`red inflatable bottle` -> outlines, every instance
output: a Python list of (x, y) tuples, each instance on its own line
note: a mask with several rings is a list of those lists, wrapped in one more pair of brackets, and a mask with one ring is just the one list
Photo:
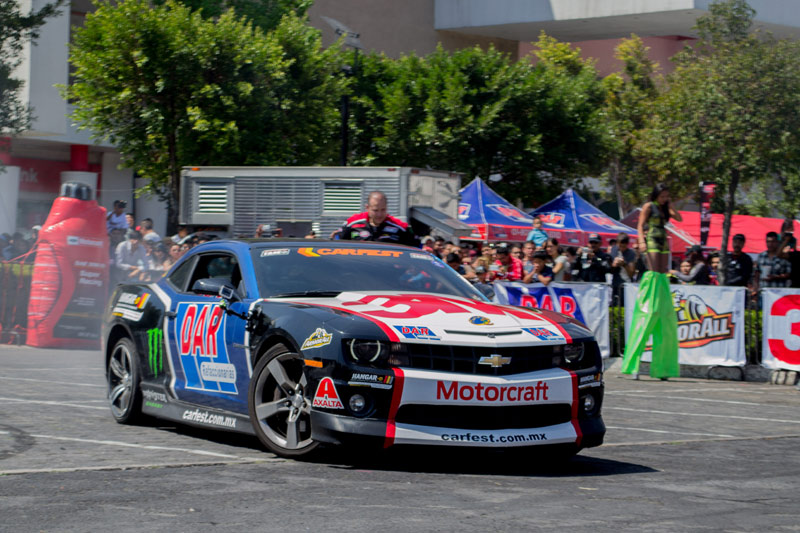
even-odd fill
[(109, 241), (106, 231), (106, 210), (91, 198), (91, 190), (86, 184), (70, 182), (62, 185), (61, 194), (55, 201), (37, 240), (37, 249), (32, 276), (28, 316), (27, 345), (39, 347), (100, 348), (102, 315), (106, 302), (109, 279)]

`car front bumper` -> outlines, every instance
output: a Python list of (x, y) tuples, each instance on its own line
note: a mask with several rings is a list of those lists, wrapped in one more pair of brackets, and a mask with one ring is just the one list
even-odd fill
[[(568, 445), (582, 448), (601, 445), (606, 431), (600, 414), (603, 394), (602, 375), (574, 372), (558, 368), (508, 376), (481, 376), (402, 368), (395, 368), (389, 408), (375, 411), (389, 414), (385, 417), (360, 417), (324, 409), (313, 409), (311, 415), (314, 440), (339, 444), (355, 441), (369, 441), (387, 447), (398, 444), (458, 446), (499, 448), (550, 445)], [(591, 393), (594, 407), (587, 412), (585, 399)], [(339, 388), (345, 399), (351, 391), (343, 383)]]

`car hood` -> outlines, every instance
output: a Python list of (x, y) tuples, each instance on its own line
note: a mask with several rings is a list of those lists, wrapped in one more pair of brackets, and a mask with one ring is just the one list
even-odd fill
[(328, 298), (310, 297), (268, 299), (269, 302), (298, 304), (327, 309), (360, 317), (379, 326), (391, 341), (417, 343), (442, 342), (446, 344), (508, 346), (533, 344), (563, 344), (579, 338), (583, 340), (592, 336), (591, 332), (578, 322), (564, 315), (545, 310), (499, 305), (456, 296), (421, 293), (378, 291), (344, 292), (335, 297)]

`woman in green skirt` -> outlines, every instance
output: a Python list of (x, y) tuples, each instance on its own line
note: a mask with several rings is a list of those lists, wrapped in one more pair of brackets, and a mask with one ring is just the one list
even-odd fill
[(641, 355), (652, 335), (652, 359), (650, 367), (650, 376), (664, 380), (679, 376), (678, 354), (677, 321), (671, 295), (667, 273), (669, 269), (670, 253), (665, 224), (672, 218), (681, 222), (681, 215), (670, 206), (670, 193), (665, 184), (658, 184), (652, 191), (649, 202), (644, 205), (641, 210), (638, 225), (639, 249), (645, 251), (649, 269), (641, 278), (637, 298), (623, 360), (622, 373), (631, 374), (637, 380)]

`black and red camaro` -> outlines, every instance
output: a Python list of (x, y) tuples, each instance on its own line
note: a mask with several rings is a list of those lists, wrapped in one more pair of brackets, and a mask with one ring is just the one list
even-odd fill
[(337, 241), (230, 241), (210, 241), (191, 250), (157, 283), (119, 285), (112, 296), (104, 323), (105, 363), (111, 412), (117, 421), (130, 424), (143, 414), (203, 427), (255, 434), (269, 450), (286, 457), (305, 455), (321, 443), (340, 444), (358, 440), (386, 447), (398, 444), (506, 448), (556, 445), (567, 453), (602, 444), (605, 428), (600, 413), (603, 396), (602, 359), (592, 334), (583, 324), (563, 315), (543, 310), (493, 304), (439, 259), (418, 249), (374, 243)]

